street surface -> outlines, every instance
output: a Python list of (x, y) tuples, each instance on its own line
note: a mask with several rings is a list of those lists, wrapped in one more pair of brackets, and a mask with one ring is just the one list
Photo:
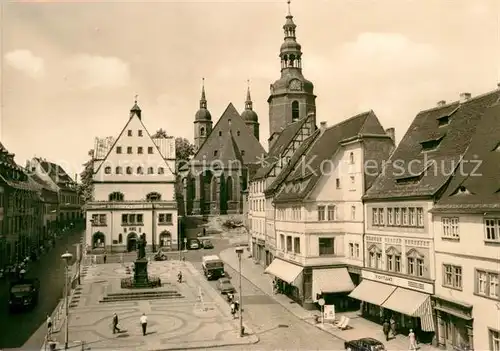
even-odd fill
[[(75, 244), (79, 242), (83, 231), (76, 231), (62, 237), (56, 241), (56, 246), (46, 253), (37, 262), (30, 262), (27, 277), (36, 277), (40, 279), (40, 292), (38, 305), (33, 310), (15, 314), (9, 314), (8, 309), (9, 288), (8, 281), (4, 279), (0, 283), (0, 349), (21, 347), (40, 326), (45, 323), (46, 315), (51, 313), (55, 308), (63, 294), (64, 284), (64, 264), (60, 256), (67, 250), (75, 256)], [(39, 340), (33, 339), (36, 343), (24, 346), (31, 349), (38, 347), (43, 341), (45, 335), (40, 335)]]

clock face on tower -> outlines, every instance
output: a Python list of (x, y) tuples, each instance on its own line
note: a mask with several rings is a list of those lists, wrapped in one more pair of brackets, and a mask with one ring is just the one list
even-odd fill
[(302, 90), (302, 86), (301, 82), (297, 79), (293, 79), (290, 83), (289, 85), (289, 89), (294, 91), (298, 91)]

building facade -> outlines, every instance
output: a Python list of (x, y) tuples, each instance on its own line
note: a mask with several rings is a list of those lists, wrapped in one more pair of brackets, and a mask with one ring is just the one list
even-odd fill
[(364, 316), (381, 323), (385, 318), (394, 317), (401, 332), (414, 329), (422, 342), (431, 340), (436, 335), (436, 325), (431, 296), (435, 294), (435, 282), (440, 272), (436, 264), (434, 227), (430, 211), (446, 189), (453, 177), (453, 171), (464, 156), (476, 128), (489, 105), (496, 101), (498, 91), (472, 98), (468, 93), (462, 94), (460, 101), (447, 104), (441, 101), (437, 107), (420, 112), (413, 121), (404, 137), (385, 166), (384, 171), (377, 179), (364, 197), (365, 227), (364, 246), (365, 266), (361, 274), (362, 282), (349, 296), (362, 301), (362, 312)]
[(30, 174), (30, 178), (36, 183), (41, 201), (41, 233), (42, 241), (45, 242), (52, 238), (57, 229), (58, 219), (59, 197), (57, 192), (45, 181), (36, 174)]
[(86, 206), (86, 243), (88, 250), (114, 252), (136, 251), (137, 239), (144, 233), (146, 237), (148, 251), (155, 251), (161, 247), (165, 249), (178, 249), (178, 219), (175, 192), (176, 177), (175, 170), (175, 141), (173, 137), (152, 138), (142, 121), (142, 112), (136, 102), (130, 111), (129, 119), (116, 139), (111, 138), (97, 139), (94, 151), (93, 199)]
[(488, 108), (475, 132), (470, 145), (459, 167), (461, 171), (457, 173), (443, 196), (432, 210), (434, 230), (436, 275), (435, 285), (434, 306), (437, 323), (437, 341), (440, 346), (449, 350), (500, 350), (500, 187), (498, 181), (500, 173), (500, 100)]

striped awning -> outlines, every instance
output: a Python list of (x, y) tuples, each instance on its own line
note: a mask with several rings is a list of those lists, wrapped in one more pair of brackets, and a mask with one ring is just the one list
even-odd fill
[(432, 313), (432, 308), (430, 299), (430, 295), (407, 289), (398, 287), (394, 292), (382, 305), (384, 308), (410, 316), (419, 317), (421, 321), (421, 327), (423, 331), (434, 331), (434, 321)]
[(365, 279), (363, 279), (359, 285), (349, 294), (349, 297), (375, 305), (380, 306), (383, 302), (387, 300), (390, 295), (396, 290), (396, 287), (391, 285), (386, 284)]

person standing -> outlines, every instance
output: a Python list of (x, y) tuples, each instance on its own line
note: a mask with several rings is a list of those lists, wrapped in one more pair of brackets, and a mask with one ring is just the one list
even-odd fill
[(386, 338), (386, 341), (389, 341), (389, 339), (390, 325), (388, 321), (389, 320), (385, 320), (382, 326), (383, 332)]
[(47, 314), (46, 324), (47, 326), (47, 335), (50, 337), (52, 333), (52, 324), (53, 326), (52, 320), (50, 316), (50, 315)]
[(397, 325), (396, 327), (396, 322), (393, 315), (392, 317), (391, 315), (390, 324), (391, 330), (393, 337), (396, 337), (397, 334), (396, 329)]
[(106, 264), (107, 259), (107, 255), (105, 251), (103, 257), (103, 263)]
[(144, 337), (147, 333), (147, 317), (144, 312), (140, 318), (140, 322), (142, 329), (143, 335)]
[(415, 334), (413, 331), (413, 329), (410, 329), (408, 337), (409, 339), (409, 350), (414, 351), (418, 350), (417, 349), (417, 343)]
[(114, 334), (118, 332), (119, 334), (120, 330), (118, 327), (118, 317), (116, 313), (114, 313), (113, 316), (112, 327), (113, 325), (113, 334)]

